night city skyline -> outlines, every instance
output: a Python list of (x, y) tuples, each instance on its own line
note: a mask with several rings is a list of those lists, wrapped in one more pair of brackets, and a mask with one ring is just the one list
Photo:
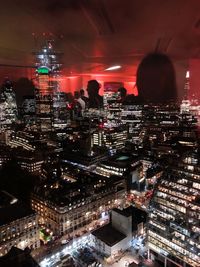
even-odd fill
[(197, 0), (153, 1), (116, 0), (48, 0), (41, 1), (9, 0), (1, 4), (0, 17), (1, 27), (0, 56), (0, 267), (96, 267), (200, 267), (200, 80), (199, 27), (200, 4)]

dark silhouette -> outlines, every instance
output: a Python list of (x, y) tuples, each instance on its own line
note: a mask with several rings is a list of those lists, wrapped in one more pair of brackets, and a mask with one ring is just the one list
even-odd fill
[(123, 103), (125, 100), (127, 95), (127, 91), (124, 87), (120, 87), (118, 90), (119, 96), (119, 98), (120, 96), (119, 101)]
[(91, 80), (89, 81), (88, 82), (87, 89), (89, 98), (89, 102), (88, 104), (89, 108), (102, 108), (103, 106), (103, 97), (99, 95), (100, 84), (95, 80)]
[(3, 267), (14, 267), (12, 266), (19, 267), (27, 267), (25, 266), (34, 267), (38, 267), (40, 266), (32, 257), (30, 253), (30, 249), (27, 247), (23, 250), (13, 246), (8, 252), (7, 254), (1, 257), (0, 258), (0, 266)]
[(172, 63), (168, 56), (163, 54), (157, 53), (153, 53), (146, 56), (139, 65), (137, 72), (137, 77), (136, 82), (138, 90), (139, 97), (142, 98), (144, 102), (159, 103), (166, 103), (172, 101), (176, 101), (177, 99), (176, 80), (174, 68)]
[(16, 98), (18, 106), (22, 106), (21, 105), (23, 102), (23, 96), (26, 95), (34, 96), (35, 88), (33, 81), (25, 77), (23, 77), (19, 79), (14, 83), (14, 88), (17, 93), (16, 94)]
[(66, 98), (68, 103), (72, 103), (74, 101), (74, 97), (72, 93), (70, 92), (68, 93), (66, 93)]
[(122, 87), (121, 86), (118, 90), (119, 94), (119, 101), (124, 105), (136, 104), (138, 102), (138, 98), (137, 96), (136, 98), (134, 94), (127, 94), (127, 92), (126, 88)]
[(11, 160), (3, 165), (2, 169), (0, 171), (0, 190), (4, 190), (7, 191), (15, 196), (20, 200), (25, 201), (23, 202), (29, 203), (30, 197), (30, 195), (34, 187), (38, 180), (38, 177), (29, 173), (25, 170), (24, 170), (19, 166), (15, 157), (13, 156)]

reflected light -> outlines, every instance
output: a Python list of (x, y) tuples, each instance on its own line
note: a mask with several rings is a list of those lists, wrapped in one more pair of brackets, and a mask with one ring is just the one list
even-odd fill
[(115, 65), (117, 66), (112, 66), (104, 70), (108, 71), (113, 70), (120, 69), (122, 67), (119, 65)]

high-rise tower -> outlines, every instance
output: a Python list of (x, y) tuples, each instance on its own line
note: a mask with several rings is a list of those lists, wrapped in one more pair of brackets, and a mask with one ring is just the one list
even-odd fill
[(0, 110), (1, 110), (0, 121), (1, 128), (6, 128), (10, 126), (13, 122), (16, 122), (18, 112), (17, 109), (16, 96), (14, 90), (13, 92), (13, 87), (12, 82), (8, 79), (6, 79), (3, 84), (0, 99), (1, 97)]
[(48, 132), (53, 130), (53, 122), (54, 118), (53, 107), (53, 97), (54, 93), (58, 92), (60, 88), (59, 79), (60, 70), (61, 64), (57, 61), (60, 54), (54, 51), (51, 41), (46, 41), (46, 45), (42, 49), (41, 51), (34, 53), (36, 57), (36, 70), (37, 82), (35, 95), (36, 99), (36, 114), (38, 129), (43, 132)]
[(188, 98), (189, 91), (190, 87), (190, 80), (189, 82), (190, 77), (190, 73), (188, 70), (186, 73), (186, 77), (184, 78), (186, 78), (185, 82), (184, 91), (184, 99), (187, 100)]
[(196, 118), (198, 127), (200, 128), (200, 103), (198, 98), (194, 95), (188, 98), (190, 90), (190, 74), (188, 70), (186, 73), (186, 79), (184, 89), (184, 99), (183, 99), (181, 104), (180, 107), (181, 114), (183, 114), (193, 116)]
[(184, 267), (199, 267), (200, 261), (200, 179), (200, 164), (198, 152), (187, 152), (177, 164), (169, 168), (158, 184), (153, 197), (150, 209), (148, 228), (148, 243), (151, 257), (163, 262), (165, 267), (169, 266)]

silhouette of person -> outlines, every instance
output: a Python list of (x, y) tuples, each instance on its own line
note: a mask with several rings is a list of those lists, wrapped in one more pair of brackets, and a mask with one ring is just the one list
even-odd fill
[(126, 105), (135, 104), (137, 100), (137, 99), (134, 94), (127, 94), (127, 90), (123, 87), (120, 87), (118, 90), (118, 91), (120, 95), (119, 101), (124, 105)]
[(121, 103), (124, 103), (125, 100), (127, 95), (127, 91), (124, 87), (120, 87), (118, 90), (119, 96), (120, 97), (119, 100)]
[(88, 81), (87, 89), (89, 98), (89, 100), (88, 107), (91, 108), (102, 108), (103, 106), (103, 97), (99, 95), (100, 83), (99, 85), (98, 81), (94, 80), (92, 80)]
[(138, 67), (137, 72), (136, 84), (138, 89), (138, 93), (143, 102), (150, 103), (167, 103), (171, 101), (176, 101), (177, 99), (176, 77), (173, 65), (171, 61), (167, 55), (159, 53), (151, 53), (144, 57)]

